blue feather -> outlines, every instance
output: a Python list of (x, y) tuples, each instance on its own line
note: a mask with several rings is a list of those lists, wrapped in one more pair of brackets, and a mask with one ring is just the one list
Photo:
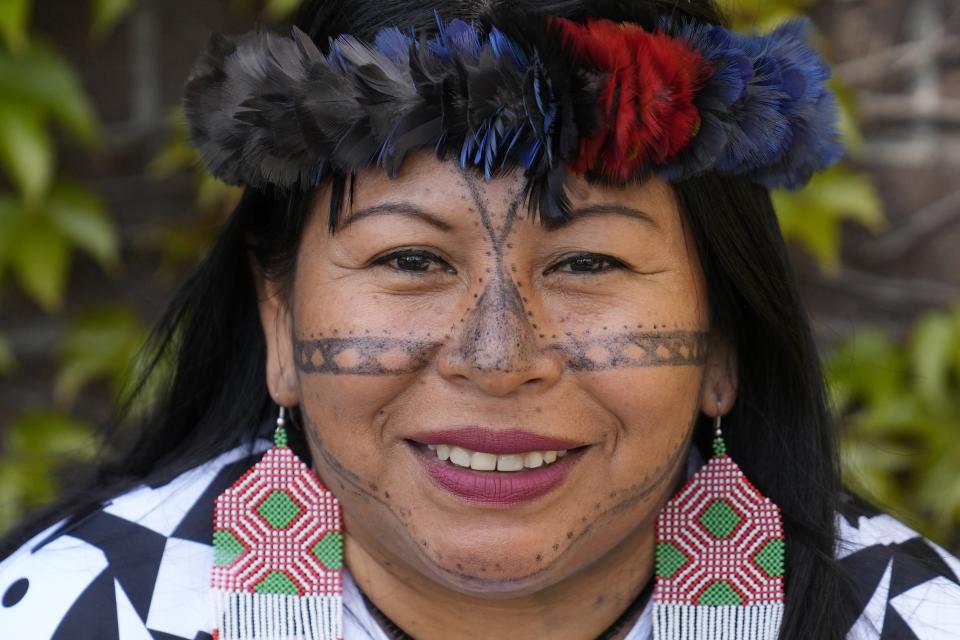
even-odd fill
[(791, 20), (766, 36), (737, 34), (716, 26), (662, 22), (664, 30), (684, 39), (714, 67), (714, 72), (696, 99), (701, 113), (701, 128), (691, 146), (672, 166), (661, 169), (658, 174), (666, 179), (681, 179), (708, 169), (724, 174), (749, 175), (754, 181), (767, 186), (797, 186), (807, 181), (812, 173), (836, 161), (842, 152), (837, 137), (835, 100), (824, 84), (830, 73), (818, 52), (808, 43), (811, 32), (809, 19)]
[(374, 43), (375, 48), (385, 55), (392, 61), (397, 64), (408, 63), (410, 48), (416, 41), (396, 27), (391, 27), (383, 29), (377, 33)]
[(447, 24), (443, 32), (445, 40), (445, 45), (450, 57), (454, 59), (460, 59), (467, 62), (475, 63), (479, 58), (481, 46), (480, 39), (476, 29), (470, 24), (459, 19), (454, 19)]
[(502, 32), (494, 26), (489, 33), (488, 40), (493, 51), (497, 58), (503, 58), (506, 54), (512, 59), (518, 69), (523, 69), (527, 67), (528, 61), (525, 52)]

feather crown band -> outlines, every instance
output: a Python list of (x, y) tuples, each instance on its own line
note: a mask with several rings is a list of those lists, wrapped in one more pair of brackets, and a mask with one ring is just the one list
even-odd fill
[[(290, 39), (257, 30), (232, 40), (215, 35), (194, 69), (185, 89), (185, 110), (194, 143), (210, 172), (229, 183), (287, 188), (312, 188), (327, 171), (345, 174), (377, 164), (394, 176), (407, 153), (433, 148), (441, 158), (449, 154), (463, 167), (477, 167), (489, 178), (510, 164), (524, 167), (533, 189), (560, 192), (565, 169), (618, 183), (654, 173), (671, 182), (711, 172), (746, 176), (762, 186), (797, 188), (841, 156), (835, 97), (825, 85), (830, 70), (809, 42), (809, 21), (791, 20), (767, 35), (740, 34), (715, 25), (664, 20), (653, 33), (634, 24), (595, 19), (582, 23), (548, 17), (541, 33), (527, 37), (493, 27), (486, 31), (458, 19), (443, 23), (438, 16), (436, 36), (426, 38), (395, 28), (384, 29), (369, 43), (345, 34), (331, 40), (325, 54), (296, 27)], [(562, 215), (563, 203), (540, 194), (541, 215)]]

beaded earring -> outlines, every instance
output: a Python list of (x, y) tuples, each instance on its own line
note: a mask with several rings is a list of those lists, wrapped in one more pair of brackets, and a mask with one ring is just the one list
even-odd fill
[(213, 535), (214, 563), (211, 579), (215, 614), (214, 640), (249, 640), (282, 639), (341, 640), (343, 636), (342, 609), (342, 585), (343, 545), (341, 508), (335, 496), (324, 487), (308, 467), (288, 448), (285, 426), (285, 409), (281, 406), (277, 420), (273, 447), (233, 485), (216, 498)]
[(756, 489), (726, 452), (719, 413), (715, 420), (712, 457), (662, 509), (656, 523), (656, 565), (654, 599), (654, 640), (774, 640), (778, 637), (784, 608), (784, 537), (780, 509)]

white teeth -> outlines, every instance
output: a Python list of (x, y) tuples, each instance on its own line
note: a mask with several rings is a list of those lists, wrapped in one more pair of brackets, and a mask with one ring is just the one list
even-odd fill
[(533, 451), (525, 453), (499, 455), (490, 453), (471, 451), (460, 447), (442, 444), (427, 445), (428, 450), (434, 451), (438, 459), (442, 461), (448, 461), (455, 465), (480, 471), (516, 472), (525, 469), (534, 469), (551, 464), (566, 455), (567, 451)]
[(450, 448), (450, 462), (458, 466), (465, 467), (470, 467), (471, 459), (472, 457), (471, 452), (456, 446)]
[(498, 465), (498, 456), (488, 453), (477, 452), (472, 454), (470, 461), (470, 468), (480, 471), (492, 471), (496, 469)]
[(509, 455), (501, 455), (497, 457), (497, 471), (518, 471), (524, 469), (524, 456), (521, 454), (511, 454)]

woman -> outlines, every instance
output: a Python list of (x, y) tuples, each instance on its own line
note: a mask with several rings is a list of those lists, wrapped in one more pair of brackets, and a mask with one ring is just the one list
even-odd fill
[[(12, 553), (0, 567), (0, 627), (16, 638), (466, 638), (945, 638), (960, 635), (960, 566), (953, 557), (886, 516), (870, 513), (841, 494), (819, 363), (765, 186), (798, 186), (839, 155), (825, 69), (806, 45), (803, 24), (790, 24), (768, 38), (727, 33), (710, 2), (544, 0), (524, 2), (307, 2), (291, 39), (258, 34), (213, 42), (188, 83), (186, 108), (195, 142), (213, 173), (248, 187), (208, 258), (177, 295), (155, 333), (158, 359), (173, 358), (174, 374), (164, 400), (131, 446), (104, 464), (96, 482), (9, 540)], [(696, 564), (708, 568), (694, 594), (677, 595)], [(707, 543), (689, 541), (696, 525), (710, 532)], [(749, 495), (754, 513), (723, 494)], [(701, 488), (714, 498), (690, 508)], [(269, 543), (252, 547), (258, 526)]]

